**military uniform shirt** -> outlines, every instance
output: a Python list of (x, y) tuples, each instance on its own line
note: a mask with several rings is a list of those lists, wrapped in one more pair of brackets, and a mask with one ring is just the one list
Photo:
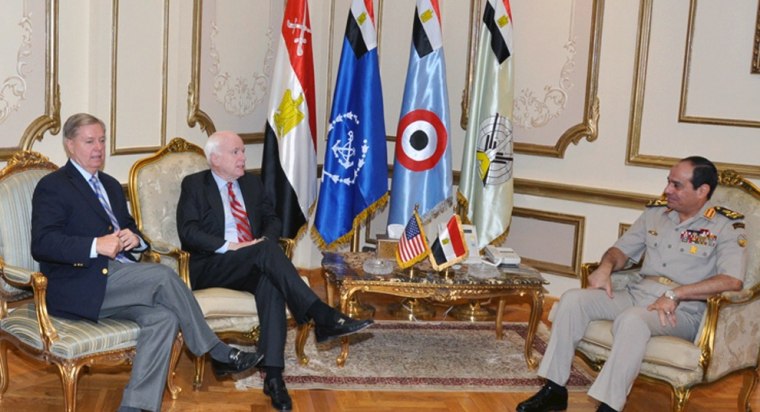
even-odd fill
[(660, 203), (648, 206), (646, 210), (614, 245), (633, 261), (640, 262), (644, 253), (645, 258), (640, 273), (644, 275), (665, 276), (680, 284), (692, 284), (719, 274), (724, 274), (743, 281), (746, 267), (746, 241), (743, 216), (729, 210), (717, 207), (708, 201), (697, 215), (681, 223), (677, 212)]

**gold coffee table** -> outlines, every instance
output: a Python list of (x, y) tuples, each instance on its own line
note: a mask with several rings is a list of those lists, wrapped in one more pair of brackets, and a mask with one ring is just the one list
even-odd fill
[[(402, 270), (393, 261), (393, 272), (387, 275), (375, 275), (364, 272), (363, 265), (366, 259), (374, 258), (375, 254), (368, 252), (350, 252), (344, 253), (324, 252), (322, 262), (323, 272), (327, 286), (327, 300), (330, 305), (335, 305), (335, 291), (339, 291), (341, 312), (350, 313), (349, 305), (355, 293), (360, 292), (378, 293), (409, 298), (425, 298), (440, 302), (451, 302), (465, 300), (493, 298), (498, 299), (498, 310), (495, 327), (497, 340), (503, 336), (502, 324), (504, 310), (509, 296), (530, 296), (530, 316), (524, 351), (525, 360), (530, 369), (535, 369), (537, 362), (532, 355), (532, 345), (543, 309), (544, 290), (543, 286), (547, 283), (536, 269), (525, 265), (517, 267), (493, 267), (493, 277), (476, 277), (468, 273), (470, 266), (463, 264), (450, 269), (447, 273), (434, 271), (427, 260), (415, 266), (411, 276), (409, 269)], [(344, 336), (340, 356), (335, 360), (338, 366), (344, 365), (349, 353), (349, 340)]]

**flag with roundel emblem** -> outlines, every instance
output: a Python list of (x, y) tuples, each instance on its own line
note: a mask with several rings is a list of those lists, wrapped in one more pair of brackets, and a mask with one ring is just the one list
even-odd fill
[(417, 0), (413, 24), (413, 35), (402, 105), (396, 138), (388, 224), (405, 224), (417, 204), (422, 220), (427, 220), (451, 205), (453, 198), (453, 182), (451, 160), (450, 121), (440, 18), (440, 8), (437, 0)]

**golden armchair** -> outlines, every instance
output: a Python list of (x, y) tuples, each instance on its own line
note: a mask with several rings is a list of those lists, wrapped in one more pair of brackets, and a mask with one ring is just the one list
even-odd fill
[[(190, 286), (189, 269), (189, 253), (181, 249), (176, 222), (176, 210), (180, 195), (182, 181), (185, 176), (208, 168), (208, 163), (201, 148), (180, 138), (174, 138), (170, 143), (156, 153), (134, 163), (129, 174), (129, 192), (134, 216), (138, 227), (151, 244), (155, 261), (165, 264), (175, 269), (185, 282)], [(248, 344), (256, 343), (259, 337), (258, 318), (254, 295), (248, 292), (216, 287), (193, 291), (210, 327), (224, 341)], [(310, 326), (304, 325), (298, 329), (296, 341), (296, 353), (300, 362), (305, 365), (309, 358), (303, 353)], [(205, 357), (196, 357), (195, 362), (194, 390), (199, 390), (202, 384)], [(292, 257), (294, 243), (292, 239), (280, 239), (280, 244), (288, 257)]]
[[(37, 182), (47, 174), (58, 168), (45, 157), (35, 152), (22, 151), (14, 154), (0, 173), (0, 283), (24, 290), (33, 290), (34, 303), (20, 303), (9, 310), (6, 301), (10, 288), (3, 286), (2, 305), (0, 312), (0, 398), (5, 393), (9, 385), (7, 351), (10, 344), (24, 355), (56, 366), (63, 386), (65, 411), (76, 411), (77, 381), (82, 368), (97, 365), (117, 365), (131, 362), (134, 356), (140, 326), (131, 321), (104, 319), (97, 323), (84, 320), (72, 320), (56, 318), (47, 314), (46, 297), (47, 278), (40, 272), (38, 263), (33, 260), (30, 252), (32, 195)], [(173, 372), (180, 355), (182, 340), (179, 336), (173, 348), (167, 386), (175, 400), (180, 390), (174, 383)]]
[[(749, 411), (749, 400), (758, 380), (758, 356), (760, 349), (760, 237), (760, 189), (734, 172), (727, 170), (720, 173), (719, 184), (712, 198), (713, 203), (744, 213), (749, 255), (743, 290), (736, 292), (727, 292), (710, 297), (700, 330), (693, 342), (670, 336), (654, 336), (648, 344), (639, 375), (641, 379), (668, 384), (672, 391), (672, 411), (683, 411), (693, 388), (712, 383), (732, 374), (744, 374), (744, 382), (738, 400), (738, 410)], [(576, 350), (588, 364), (599, 371), (609, 355), (612, 342), (612, 321), (593, 321), (588, 327), (584, 336)], [(617, 290), (623, 286), (631, 272), (621, 271), (613, 274), (613, 285)], [(597, 263), (583, 264), (581, 276), (581, 286), (586, 288), (588, 275), (597, 267)]]

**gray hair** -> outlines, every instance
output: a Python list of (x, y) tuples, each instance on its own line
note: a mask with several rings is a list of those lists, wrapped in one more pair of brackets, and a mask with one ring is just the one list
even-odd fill
[(217, 133), (213, 133), (207, 140), (204, 146), (204, 153), (206, 157), (208, 163), (211, 164), (211, 158), (212, 154), (217, 154), (219, 149), (220, 137)]
[(63, 136), (67, 139), (73, 139), (76, 135), (80, 127), (95, 124), (99, 124), (105, 132), (105, 125), (103, 121), (93, 115), (86, 113), (77, 113), (68, 118), (63, 127)]

